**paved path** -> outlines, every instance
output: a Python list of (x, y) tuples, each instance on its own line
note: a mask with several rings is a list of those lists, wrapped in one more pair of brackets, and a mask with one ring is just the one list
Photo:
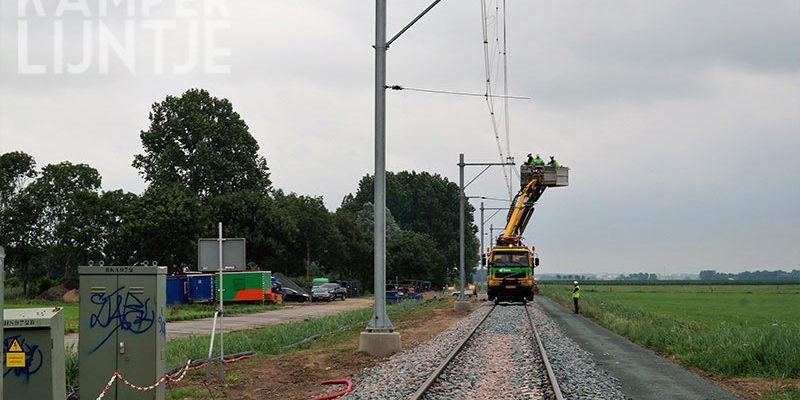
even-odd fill
[(595, 361), (613, 376), (621, 381), (623, 394), (632, 399), (655, 399), (662, 400), (668, 398), (692, 400), (711, 399), (736, 399), (732, 395), (679, 365), (671, 362), (615, 333), (600, 326), (591, 320), (574, 314), (569, 310), (543, 296), (538, 296), (536, 300), (572, 339), (588, 352), (594, 355)]
[[(372, 306), (373, 302), (372, 298), (350, 298), (344, 301), (321, 302), (298, 304), (292, 303), (276, 310), (259, 313), (247, 314), (242, 314), (224, 317), (224, 331), (227, 332), (251, 329), (277, 324), (336, 314), (346, 311)], [(213, 318), (206, 318), (196, 320), (167, 322), (167, 340), (183, 337), (201, 335), (209, 335), (212, 327)], [(65, 345), (77, 345), (79, 337), (77, 333), (65, 335)]]

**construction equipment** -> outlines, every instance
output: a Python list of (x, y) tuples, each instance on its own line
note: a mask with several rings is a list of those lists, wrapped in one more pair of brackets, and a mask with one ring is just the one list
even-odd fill
[(559, 187), (568, 186), (568, 167), (522, 165), (520, 170), (521, 188), (514, 198), (508, 214), (505, 229), (489, 252), (488, 259), (488, 299), (497, 303), (501, 301), (521, 301), (525, 303), (533, 298), (535, 284), (533, 277), (533, 268), (539, 265), (539, 258), (534, 256), (534, 246), (529, 248), (522, 243), (522, 236), (530, 220), (535, 208), (536, 203), (542, 195), (547, 187)]

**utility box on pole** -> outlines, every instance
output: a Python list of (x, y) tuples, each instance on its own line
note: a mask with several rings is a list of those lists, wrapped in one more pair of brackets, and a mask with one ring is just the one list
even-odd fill
[[(80, 326), (79, 355), (80, 369), (79, 382), (81, 399), (96, 399), (117, 369), (131, 383), (140, 386), (151, 386), (165, 374), (165, 357), (166, 323), (165, 316), (167, 268), (162, 266), (83, 266), (79, 268), (80, 282)], [(145, 399), (165, 399), (165, 389), (163, 384), (150, 391), (135, 391), (118, 380), (104, 398), (112, 400)]]
[(3, 373), (5, 380), (2, 398), (6, 400), (27, 400), (31, 399), (54, 400), (62, 400), (66, 398), (65, 358), (64, 345), (64, 322), (61, 308), (4, 309), (3, 334), (4, 364)]

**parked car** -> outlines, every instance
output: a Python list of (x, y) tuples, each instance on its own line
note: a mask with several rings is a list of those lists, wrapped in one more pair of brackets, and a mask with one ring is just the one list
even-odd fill
[[(465, 289), (464, 292), (464, 296), (467, 297), (477, 296), (476, 290), (474, 289)], [(460, 291), (456, 290), (451, 293), (451, 296), (455, 297), (459, 297)]]
[(312, 297), (313, 301), (332, 301), (338, 299), (345, 300), (347, 295), (347, 289), (343, 287), (337, 283), (326, 283), (321, 285), (312, 287)]
[(304, 293), (301, 293), (293, 289), (289, 288), (283, 288), (283, 301), (286, 302), (292, 301), (299, 302), (303, 302), (310, 301), (310, 296)]

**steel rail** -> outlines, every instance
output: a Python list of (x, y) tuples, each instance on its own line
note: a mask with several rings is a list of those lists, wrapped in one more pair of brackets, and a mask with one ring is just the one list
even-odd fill
[(554, 373), (549, 361), (544, 347), (537, 329), (530, 315), (529, 309), (526, 304), (525, 308), (526, 314), (532, 330), (534, 334), (538, 348), (542, 358), (547, 374), (547, 376), (553, 390), (556, 400), (564, 400), (564, 397), (561, 391)]
[(420, 400), (444, 371), (449, 364), (462, 349), (465, 345), (472, 337), (477, 330), (487, 318), (495, 309), (496, 305), (492, 305), (490, 310), (486, 314), (474, 327), (469, 333), (449, 354), (445, 359), (414, 394), (409, 398), (413, 400)]

